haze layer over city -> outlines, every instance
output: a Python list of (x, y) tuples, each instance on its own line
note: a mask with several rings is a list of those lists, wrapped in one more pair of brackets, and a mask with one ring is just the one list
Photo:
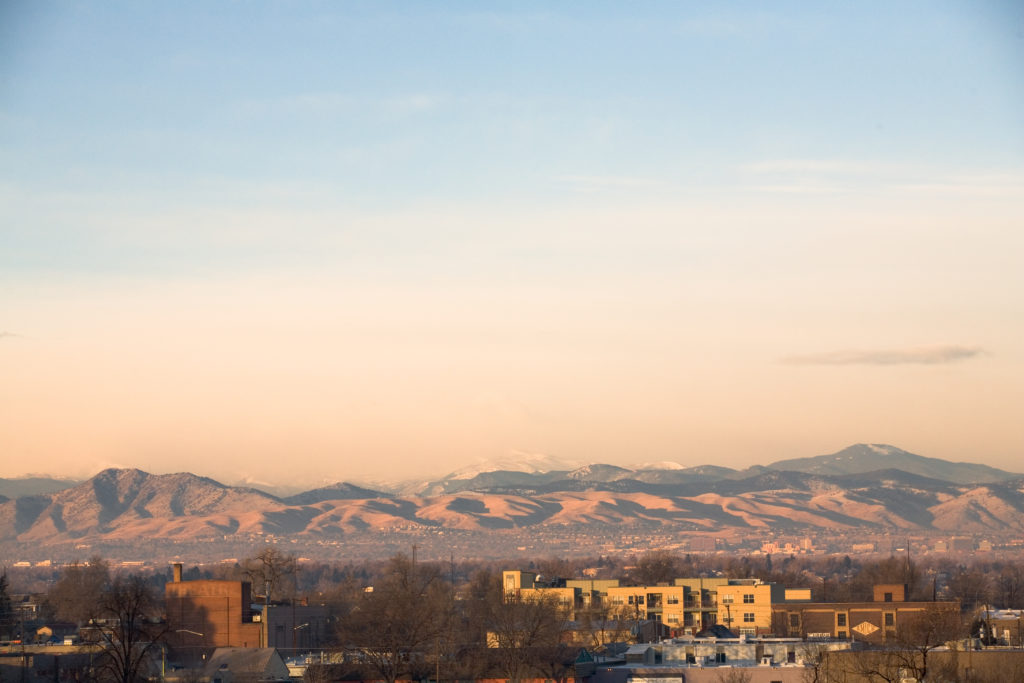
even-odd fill
[(1024, 379), (1024, 97), (1020, 3), (446, 3), (7, 3), (0, 10), (0, 431), (5, 477), (34, 473), (86, 478), (106, 467), (137, 467), (152, 473), (193, 472), (226, 481), (295, 485), (437, 477), (482, 461), (749, 466), (834, 452), (855, 443), (891, 444), (927, 456), (1021, 471), (1020, 397)]

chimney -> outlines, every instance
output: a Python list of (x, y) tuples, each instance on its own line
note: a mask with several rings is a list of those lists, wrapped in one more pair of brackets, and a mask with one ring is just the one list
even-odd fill
[(172, 565), (173, 569), (173, 582), (177, 583), (182, 581), (182, 563), (175, 563)]

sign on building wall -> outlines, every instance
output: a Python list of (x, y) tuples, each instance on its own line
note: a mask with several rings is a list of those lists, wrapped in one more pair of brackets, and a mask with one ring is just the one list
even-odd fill
[(879, 627), (869, 622), (865, 621), (855, 626), (854, 626), (852, 630), (864, 636), (868, 636), (879, 630)]

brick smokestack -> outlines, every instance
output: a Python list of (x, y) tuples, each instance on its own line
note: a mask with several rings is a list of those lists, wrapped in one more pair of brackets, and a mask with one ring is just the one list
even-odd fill
[(182, 563), (175, 563), (172, 565), (173, 569), (173, 582), (177, 583), (182, 581)]

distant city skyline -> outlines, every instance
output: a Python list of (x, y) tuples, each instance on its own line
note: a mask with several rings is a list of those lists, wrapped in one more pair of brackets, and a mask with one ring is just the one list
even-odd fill
[(6, 476), (37, 472), (87, 477), (106, 466), (201, 473), (224, 482), (292, 480), (314, 470), (325, 482), (437, 477), (477, 461), (532, 454), (579, 462), (749, 465), (834, 452), (854, 443), (888, 443), (920, 455), (1019, 470), (1024, 442), (1019, 416), (1024, 377), (1024, 7), (1020, 3), (716, 4), (352, 4), (66, 3), (14, 1), (0, 8), (0, 442)]

